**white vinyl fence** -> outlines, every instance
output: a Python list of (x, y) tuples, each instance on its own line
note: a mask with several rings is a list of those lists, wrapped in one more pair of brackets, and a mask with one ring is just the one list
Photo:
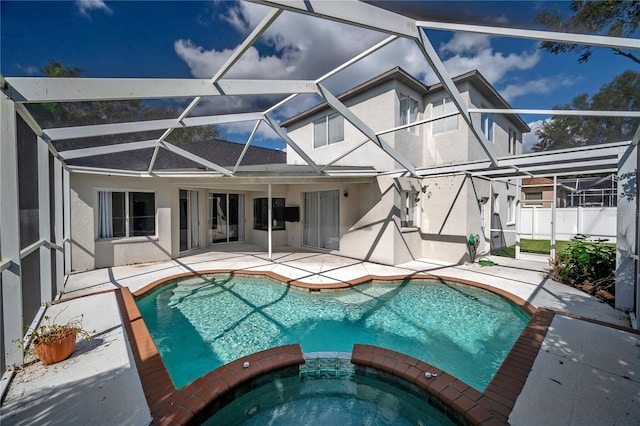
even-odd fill
[[(617, 207), (578, 207), (576, 208), (556, 208), (556, 240), (569, 240), (577, 234), (584, 234), (591, 238), (603, 238), (616, 244), (617, 222)], [(539, 207), (520, 207), (520, 237), (527, 239), (551, 239), (551, 229), (552, 209)]]

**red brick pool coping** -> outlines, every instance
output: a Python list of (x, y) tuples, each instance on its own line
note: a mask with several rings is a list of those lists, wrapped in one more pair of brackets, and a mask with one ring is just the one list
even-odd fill
[[(178, 278), (205, 275), (216, 273), (227, 273), (239, 276), (262, 275), (310, 291), (341, 289), (371, 281), (395, 281), (407, 279), (433, 279), (442, 281), (462, 283), (486, 289), (507, 298), (533, 316), (484, 392), (480, 392), (445, 372), (427, 363), (388, 349), (367, 345), (355, 344), (352, 354), (352, 363), (391, 374), (416, 385), (449, 409), (460, 422), (476, 425), (505, 425), (517, 398), (522, 389), (556, 311), (541, 308), (537, 309), (523, 300), (505, 291), (475, 282), (426, 274), (416, 274), (397, 276), (367, 276), (351, 281), (332, 284), (311, 284), (284, 278), (272, 272), (222, 270), (210, 270), (196, 273), (179, 274), (153, 282), (133, 294), (126, 287), (115, 291), (121, 308), (124, 324), (154, 424), (163, 425), (182, 425), (199, 424), (202, 419), (198, 416), (209, 408), (233, 399), (234, 390), (257, 377), (304, 363), (302, 351), (299, 345), (286, 345), (255, 353), (227, 364), (211, 372), (180, 389), (176, 389), (136, 305), (134, 297), (141, 295)], [(438, 374), (430, 380), (425, 377), (424, 372)], [(244, 362), (249, 362), (249, 368), (244, 368)]]

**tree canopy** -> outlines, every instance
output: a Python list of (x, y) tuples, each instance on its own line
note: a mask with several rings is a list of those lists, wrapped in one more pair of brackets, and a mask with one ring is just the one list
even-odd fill
[[(67, 126), (75, 126), (173, 118), (179, 117), (180, 111), (175, 106), (160, 102), (152, 104), (139, 100), (115, 100), (109, 101), (74, 102), (35, 104), (30, 106), (30, 110), (40, 125), (44, 128)], [(222, 136), (216, 126), (202, 126), (200, 127), (187, 127), (174, 130), (167, 139), (168, 142), (178, 143), (213, 139)], [(76, 66), (68, 67), (51, 58), (49, 63), (41, 68), (41, 72), (49, 77), (81, 77), (85, 70)], [(103, 144), (119, 143), (130, 140), (136, 136), (117, 135), (104, 139)]]
[[(603, 143), (630, 140), (633, 136), (640, 122), (639, 118), (620, 117), (557, 116), (553, 116), (551, 120), (546, 121), (535, 132), (539, 139), (538, 143), (532, 147), (534, 151), (541, 151), (574, 147)], [(640, 73), (629, 70), (617, 76), (609, 83), (601, 87), (599, 91), (591, 96), (585, 93), (575, 97), (571, 103), (553, 107), (557, 109), (602, 110), (607, 111), (622, 110), (636, 111), (640, 109)]]
[[(570, 7), (572, 14), (566, 17), (558, 10), (545, 10), (539, 13), (534, 19), (555, 31), (564, 32), (593, 34), (620, 37), (629, 37), (640, 33), (640, 0), (572, 0)], [(593, 51), (591, 46), (546, 41), (541, 44), (542, 49), (556, 54), (560, 53), (573, 52), (579, 54), (579, 63), (588, 61)], [(612, 48), (615, 54), (626, 57), (640, 65), (640, 57), (630, 52), (617, 48)]]

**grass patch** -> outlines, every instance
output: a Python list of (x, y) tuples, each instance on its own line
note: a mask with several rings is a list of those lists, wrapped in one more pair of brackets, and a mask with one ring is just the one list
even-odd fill
[[(550, 251), (550, 240), (522, 239), (520, 241), (521, 252), (549, 255)], [(504, 248), (494, 255), (505, 257), (515, 258), (515, 245)], [(570, 241), (564, 241), (558, 240), (556, 243), (556, 252), (560, 253), (566, 249), (569, 245)], [(616, 244), (612, 243), (603, 243), (604, 245), (611, 246), (615, 251)]]

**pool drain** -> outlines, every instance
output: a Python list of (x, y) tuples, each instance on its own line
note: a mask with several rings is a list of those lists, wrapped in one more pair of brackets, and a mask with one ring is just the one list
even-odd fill
[(249, 417), (253, 417), (257, 412), (259, 408), (258, 405), (256, 405), (249, 408), (246, 413)]

